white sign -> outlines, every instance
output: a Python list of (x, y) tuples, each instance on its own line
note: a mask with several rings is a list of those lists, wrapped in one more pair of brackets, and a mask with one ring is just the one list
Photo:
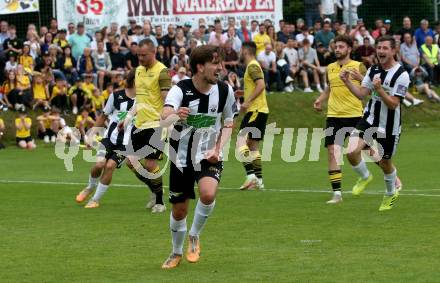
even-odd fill
[(193, 27), (197, 27), (199, 18), (203, 18), (207, 24), (213, 24), (215, 19), (219, 18), (226, 25), (228, 17), (235, 17), (238, 25), (240, 19), (245, 18), (249, 20), (256, 20), (261, 22), (268, 18), (277, 25), (278, 21), (282, 19), (282, 0), (65, 0), (63, 1), (57, 1), (57, 17), (60, 27), (66, 28), (69, 22), (76, 23), (83, 21), (88, 31), (92, 31), (100, 29), (105, 26), (109, 26), (113, 21), (121, 25), (128, 25), (128, 20), (132, 18), (137, 20), (138, 24), (142, 24), (143, 20), (150, 20), (153, 26), (157, 25), (161, 25), (165, 27), (170, 23), (183, 26), (187, 22), (191, 23)]
[(30, 12), (38, 12), (39, 10), (39, 0), (0, 0), (0, 14), (4, 15), (5, 14), (25, 13)]

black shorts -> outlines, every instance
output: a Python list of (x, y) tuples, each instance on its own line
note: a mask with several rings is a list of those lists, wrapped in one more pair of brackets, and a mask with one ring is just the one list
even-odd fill
[[(260, 141), (258, 140), (263, 140), (265, 133), (266, 125), (268, 118), (268, 113), (264, 113), (255, 111), (251, 112), (248, 112), (244, 117), (240, 126), (240, 130), (244, 129), (245, 128), (251, 128), (254, 130), (249, 132), (248, 131), (249, 139)], [(259, 131), (260, 135), (253, 136), (253, 131), (255, 131), (255, 129)]]
[(125, 151), (125, 147), (121, 145), (121, 146), (114, 145), (108, 138), (105, 138), (101, 140), (100, 148), (98, 149), (97, 156), (99, 157), (103, 157), (107, 160), (113, 160), (117, 165), (118, 170), (123, 164), (127, 157), (115, 151)]
[(336, 145), (343, 146), (345, 140), (351, 133), (355, 128), (358, 123), (361, 119), (361, 117), (343, 118), (332, 117), (328, 117), (326, 121), (325, 138), (325, 147), (336, 144)]
[(148, 159), (159, 159), (165, 146), (165, 142), (162, 139), (162, 128), (137, 129), (137, 128), (133, 126), (131, 134), (131, 144), (134, 151), (134, 155), (141, 159), (145, 158)]
[(352, 132), (351, 136), (357, 136), (363, 139), (368, 146), (372, 146), (375, 139), (380, 146), (379, 149), (379, 155), (384, 159), (391, 159), (395, 153), (400, 139), (400, 135), (392, 135), (392, 133), (387, 133), (380, 135), (378, 135), (377, 131), (371, 131), (366, 137), (365, 132), (369, 129), (373, 127), (363, 119), (361, 119), (357, 125), (355, 131)]
[(170, 203), (181, 203), (186, 201), (186, 199), (195, 199), (194, 184), (204, 177), (209, 177), (213, 178), (219, 182), (220, 180), (223, 168), (222, 161), (215, 164), (212, 164), (205, 160), (202, 160), (200, 164), (200, 170), (195, 170), (192, 166), (188, 167), (179, 168), (173, 163), (171, 164), (170, 169), (170, 176), (169, 199)]
[(23, 138), (16, 137), (16, 141), (17, 145), (20, 141), (25, 141), (27, 143), (33, 141), (32, 137), (30, 136)]

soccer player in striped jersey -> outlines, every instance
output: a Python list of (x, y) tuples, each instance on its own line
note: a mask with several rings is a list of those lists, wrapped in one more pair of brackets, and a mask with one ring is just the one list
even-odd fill
[(200, 243), (199, 236), (214, 208), (216, 194), (222, 171), (222, 149), (232, 133), (233, 119), (236, 113), (236, 108), (234, 94), (232, 87), (219, 80), (219, 75), (222, 69), (222, 62), (223, 56), (219, 47), (205, 45), (198, 47), (191, 53), (190, 64), (193, 75), (192, 79), (183, 80), (171, 88), (167, 96), (162, 114), (162, 120), (168, 120), (171, 116), (180, 121), (175, 125), (170, 137), (170, 145), (175, 158), (170, 167), (170, 188), (169, 199), (172, 204), (172, 211), (170, 217), (170, 226), (173, 248), (171, 254), (161, 266), (165, 269), (175, 268), (182, 261), (183, 247), (187, 229), (186, 219), (188, 211), (190, 199), (195, 199), (194, 185), (197, 181), (199, 189), (199, 199), (196, 205), (193, 221), (190, 231), (186, 259), (192, 263), (199, 261), (200, 253)]
[(237, 138), (237, 148), (246, 171), (246, 179), (244, 183), (240, 188), (241, 190), (264, 189), (262, 170), (261, 155), (259, 151), (259, 143), (264, 137), (269, 110), (266, 98), (266, 93), (264, 75), (260, 65), (256, 59), (256, 46), (254, 42), (245, 42), (242, 47), (240, 56), (247, 66), (244, 76), (244, 102), (241, 106), (241, 111), (246, 113), (240, 126), (240, 132)]
[(125, 147), (128, 143), (130, 139), (132, 124), (129, 124), (125, 130), (118, 126), (125, 118), (128, 113), (135, 103), (135, 90), (134, 85), (135, 75), (135, 71), (133, 70), (128, 73), (126, 81), (126, 89), (115, 91), (109, 98), (105, 106), (103, 113), (97, 118), (96, 127), (103, 127), (108, 117), (109, 123), (98, 151), (98, 159), (91, 171), (89, 178), (89, 182), (86, 188), (81, 191), (76, 197), (76, 201), (80, 203), (84, 202), (96, 187), (94, 195), (85, 206), (85, 208), (98, 208), (102, 197), (107, 190), (111, 182), (114, 170), (120, 168), (126, 157), (117, 151), (125, 151)]
[(328, 173), (333, 192), (333, 198), (326, 203), (331, 204), (336, 204), (342, 202), (341, 186), (342, 178), (342, 172), (339, 163), (341, 159), (344, 141), (350, 134), (360, 120), (362, 116), (363, 105), (361, 100), (351, 93), (339, 76), (340, 72), (347, 70), (350, 72), (350, 80), (354, 85), (359, 86), (367, 70), (361, 62), (355, 61), (350, 59), (350, 54), (353, 46), (351, 38), (344, 35), (340, 35), (335, 38), (335, 53), (337, 61), (331, 64), (327, 68), (327, 75), (329, 84), (314, 103), (314, 108), (318, 111), (322, 111), (322, 102), (328, 99), (328, 109), (326, 123), (326, 129), (325, 146), (328, 151)]
[(396, 188), (397, 171), (391, 159), (395, 153), (397, 145), (399, 141), (401, 130), (401, 115), (400, 106), (401, 102), (405, 96), (410, 82), (408, 73), (405, 70), (395, 59), (396, 51), (396, 44), (395, 39), (389, 36), (379, 37), (376, 51), (379, 64), (371, 66), (364, 78), (360, 87), (353, 84), (347, 71), (342, 71), (340, 75), (343, 81), (354, 95), (361, 99), (371, 94), (371, 98), (364, 110), (363, 117), (357, 125), (355, 130), (351, 134), (349, 141), (347, 157), (354, 170), (360, 177), (353, 190), (353, 194), (360, 194), (365, 188), (372, 177), (361, 155), (362, 150), (367, 146), (371, 146), (373, 141), (376, 140), (379, 146), (379, 159), (378, 164), (383, 171), (386, 188), (386, 192), (381, 205), (378, 211), (383, 211), (391, 209), (399, 194), (399, 192)]

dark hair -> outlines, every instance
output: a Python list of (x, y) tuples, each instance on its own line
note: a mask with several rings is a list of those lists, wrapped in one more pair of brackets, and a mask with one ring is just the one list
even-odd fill
[(197, 65), (201, 64), (202, 65), (203, 65), (208, 62), (212, 62), (215, 59), (219, 58), (219, 60), (223, 60), (224, 56), (223, 53), (223, 49), (217, 46), (205, 45), (197, 47), (192, 51), (192, 52), (190, 56), (190, 67), (193, 74), (197, 74)]
[(338, 42), (342, 42), (346, 43), (351, 49), (353, 46), (353, 42), (351, 38), (349, 36), (345, 35), (339, 35), (335, 37), (334, 41), (335, 43)]
[(249, 42), (244, 42), (242, 45), (242, 49), (246, 49), (254, 56), (256, 56), (256, 50), (257, 48), (255, 42), (251, 41)]
[(392, 36), (386, 35), (384, 36), (382, 36), (377, 39), (377, 43), (389, 41), (387, 42), (390, 42), (390, 45), (393, 50), (396, 46), (396, 41)]
[(148, 38), (144, 38), (146, 39), (142, 39), (139, 43), (138, 46), (141, 47), (145, 46), (143, 45), (148, 45), (150, 47), (155, 47), (155, 46), (152, 40)]
[(131, 69), (126, 76), (126, 88), (134, 88), (135, 84), (135, 74), (136, 70), (135, 69)]

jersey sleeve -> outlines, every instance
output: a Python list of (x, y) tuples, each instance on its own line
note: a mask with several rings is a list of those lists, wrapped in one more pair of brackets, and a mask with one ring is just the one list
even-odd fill
[(248, 66), (248, 73), (251, 78), (254, 82), (260, 79), (264, 79), (264, 75), (262, 70), (259, 65), (253, 64)]
[(403, 97), (401, 98), (405, 97), (406, 93), (407, 93), (410, 82), (409, 76), (407, 72), (405, 72), (401, 74), (395, 83), (391, 93), (389, 94), (392, 96)]
[(171, 79), (168, 73), (168, 69), (167, 68), (163, 68), (159, 75), (159, 82), (160, 90), (162, 91), (166, 91), (170, 89), (171, 85)]
[(366, 76), (367, 71), (366, 67), (362, 62), (359, 66), (359, 72), (364, 76)]
[(180, 87), (176, 86), (173, 86), (169, 91), (166, 97), (164, 105), (165, 106), (173, 107), (173, 109), (177, 111), (180, 106), (181, 106), (183, 97), (183, 93)]
[(114, 110), (115, 109), (114, 104), (114, 94), (110, 95), (104, 108), (103, 111), (106, 116), (109, 116)]
[(371, 67), (366, 73), (362, 82), (361, 86), (367, 88), (371, 90), (374, 90), (374, 87), (372, 82), (370, 78), (370, 75)]
[(236, 115), (238, 114), (238, 109), (237, 107), (233, 89), (229, 84), (228, 87), (228, 94), (223, 112), (224, 123), (231, 123)]

